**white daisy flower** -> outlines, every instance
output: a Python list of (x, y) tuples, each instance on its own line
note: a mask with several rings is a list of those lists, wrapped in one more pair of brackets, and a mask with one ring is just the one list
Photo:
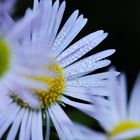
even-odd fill
[(86, 135), (87, 136), (88, 140), (92, 140), (92, 138), (96, 138), (96, 140), (139, 140), (140, 138), (140, 110), (139, 106), (140, 106), (139, 100), (140, 96), (139, 91), (140, 93), (140, 76), (138, 76), (138, 78), (132, 91), (131, 96), (129, 103), (127, 103), (127, 99), (126, 84), (124, 75), (122, 75), (120, 80), (118, 83), (118, 79), (116, 79), (112, 78), (109, 82), (109, 92), (110, 96), (108, 96), (108, 100), (104, 106), (101, 105), (97, 99), (94, 103), (96, 107), (94, 114), (91, 116), (97, 119), (106, 132), (105, 134), (96, 132), (86, 127), (82, 126), (78, 124), (72, 125), (68, 125), (72, 130), (76, 130), (77, 136), (80, 139), (86, 139)]
[[(94, 110), (91, 104), (91, 99), (94, 95), (107, 96), (109, 95), (106, 91), (107, 85), (107, 81), (110, 76), (110, 72), (106, 72), (98, 74), (93, 74), (86, 76), (88, 74), (98, 69), (106, 66), (110, 64), (110, 60), (103, 59), (113, 54), (115, 51), (114, 49), (106, 50), (83, 59), (78, 61), (76, 61), (85, 54), (97, 46), (100, 42), (106, 38), (107, 34), (101, 30), (90, 34), (85, 37), (74, 44), (69, 46), (71, 42), (86, 24), (87, 19), (83, 18), (83, 15), (78, 16), (78, 10), (74, 11), (62, 28), (58, 34), (58, 31), (65, 8), (65, 2), (59, 5), (59, 0), (52, 4), (52, 0), (41, 0), (39, 3), (38, 0), (34, 0), (33, 10), (29, 9), (27, 11), (24, 18), (19, 21), (15, 26), (12, 26), (11, 35), (5, 31), (7, 42), (12, 41), (17, 37), (23, 51), (21, 55), (24, 59), (19, 60), (30, 64), (31, 64), (28, 57), (24, 57), (24, 51), (28, 54), (25, 48), (30, 47), (31, 51), (32, 52), (39, 55), (35, 58), (35, 67), (38, 62), (38, 68), (28, 71), (31, 69), (22, 69), (22, 67), (16, 67), (26, 77), (25, 81), (15, 76), (16, 84), (23, 84), (24, 88), (20, 89), (18, 85), (14, 86), (12, 81), (11, 86), (17, 88), (14, 92), (9, 91), (8, 95), (3, 94), (0, 97), (0, 139), (6, 130), (11, 126), (6, 140), (14, 140), (20, 127), (19, 139), (28, 140), (31, 138), (34, 140), (43, 140), (42, 131), (42, 110), (47, 121), (46, 124), (46, 139), (49, 139), (50, 129), (50, 118), (51, 118), (61, 140), (71, 139), (75, 139), (70, 129), (61, 124), (66, 123), (70, 124), (72, 123), (61, 108), (60, 105), (68, 104), (90, 115), (94, 112)], [(6, 49), (8, 45), (2, 39), (1, 44), (3, 43)], [(79, 99), (79, 102), (73, 101), (74, 98)], [(86, 101), (86, 103), (80, 103), (80, 100)], [(9, 25), (6, 29), (10, 29)], [(34, 83), (28, 82), (28, 80)], [(69, 97), (73, 97), (70, 100)], [(44, 59), (42, 63), (42, 58)]]
[(76, 125), (75, 129), (73, 125), (71, 128), (74, 132), (74, 128), (76, 131), (78, 127), (79, 131), (79, 136), (77, 137), (81, 138), (84, 137), (86, 133), (90, 133), (92, 134), (88, 137), (88, 140), (92, 137), (96, 137), (96, 140), (140, 140), (140, 111), (139, 107), (140, 105), (139, 100), (140, 96), (139, 91), (140, 93), (140, 75), (138, 78), (132, 91), (131, 96), (129, 103), (128, 105), (127, 100), (127, 95), (125, 78), (126, 77), (122, 76), (119, 82), (115, 79), (112, 78), (109, 82), (109, 89), (110, 95), (108, 98), (108, 102), (102, 106), (98, 104), (98, 106), (95, 102), (96, 106), (96, 110), (93, 115), (93, 117), (97, 119), (106, 132), (106, 134), (101, 134), (88, 129), (83, 126)]

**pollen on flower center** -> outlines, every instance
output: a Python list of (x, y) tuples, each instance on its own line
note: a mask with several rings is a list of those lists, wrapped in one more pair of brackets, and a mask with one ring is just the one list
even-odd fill
[[(140, 130), (140, 123), (136, 122), (122, 122), (118, 124), (118, 125), (114, 127), (112, 131), (111, 131), (109, 135), (111, 136), (115, 136), (116, 135), (124, 132), (127, 131), (134, 129), (138, 129), (139, 128)], [(139, 138), (140, 138), (140, 137), (139, 136)], [(133, 140), (133, 139), (132, 138), (132, 140)]]
[(8, 45), (4, 39), (0, 38), (0, 77), (1, 77), (5, 74), (8, 69), (10, 65), (10, 50)]
[(53, 103), (58, 101), (61, 96), (63, 91), (65, 87), (65, 83), (64, 76), (62, 70), (62, 68), (56, 64), (54, 64), (50, 66), (49, 65), (48, 69), (53, 72), (56, 73), (56, 76), (52, 77), (54, 76), (40, 77), (42, 76), (35, 77), (35, 80), (42, 82), (47, 84), (48, 88), (48, 90), (46, 91), (39, 90), (35, 90), (34, 92), (37, 96), (38, 97), (42, 108), (45, 108), (49, 106)]
[[(63, 70), (61, 66), (60, 66), (51, 58), (47, 56), (46, 59), (48, 62), (42, 69), (46, 71), (46, 74), (44, 75), (39, 75), (35, 76), (27, 74), (25, 77), (31, 79), (32, 81), (36, 81), (45, 85), (46, 85), (46, 89), (40, 89), (35, 87), (33, 88), (29, 88), (29, 89), (33, 95), (35, 95), (33, 100), (36, 99), (39, 104), (36, 106), (33, 105), (31, 100), (29, 99), (29, 100), (23, 97), (21, 97), (16, 93), (11, 94), (11, 96), (10, 96), (14, 102), (15, 102), (20, 106), (31, 109), (35, 110), (47, 108), (52, 104), (58, 101), (59, 101), (60, 98), (65, 88), (65, 79), (63, 74)], [(28, 97), (30, 98), (30, 96)]]

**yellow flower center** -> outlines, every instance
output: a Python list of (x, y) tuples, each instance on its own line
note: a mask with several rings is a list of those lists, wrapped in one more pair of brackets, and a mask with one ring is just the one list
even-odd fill
[[(122, 133), (126, 131), (129, 131), (130, 129), (130, 131), (134, 129), (140, 129), (140, 123), (136, 122), (123, 122), (119, 123), (117, 126), (116, 125), (110, 133), (109, 136), (111, 137)], [(140, 134), (139, 136), (131, 139), (132, 138), (126, 140), (140, 140)]]
[(53, 72), (56, 73), (56, 76), (52, 77), (54, 76), (40, 77), (42, 76), (34, 77), (35, 81), (36, 80), (47, 84), (48, 88), (48, 90), (46, 91), (39, 90), (35, 90), (34, 92), (37, 96), (38, 97), (41, 104), (41, 108), (45, 108), (49, 106), (53, 103), (57, 102), (60, 98), (65, 87), (65, 83), (64, 76), (62, 70), (62, 68), (56, 64), (54, 64), (50, 66), (49, 65), (48, 69)]
[(5, 40), (1, 38), (0, 39), (0, 78), (4, 75), (9, 68), (10, 66), (10, 53), (11, 55), (9, 47)]
[(25, 100), (23, 100), (15, 93), (12, 94), (11, 97), (13, 100), (15, 102), (22, 107), (32, 109), (43, 109), (48, 107), (52, 104), (58, 101), (59, 101), (60, 98), (65, 88), (65, 81), (63, 73), (63, 71), (62, 67), (57, 64), (54, 60), (48, 57), (46, 58), (52, 63), (48, 65), (43, 68), (41, 68), (49, 72), (47, 76), (36, 76), (28, 75), (27, 73), (26, 77), (35, 81), (37, 81), (46, 84), (46, 90), (39, 89), (35, 88), (31, 89), (33, 94), (35, 94), (36, 97), (40, 104), (40, 106), (38, 106), (38, 108), (35, 107), (27, 101)]

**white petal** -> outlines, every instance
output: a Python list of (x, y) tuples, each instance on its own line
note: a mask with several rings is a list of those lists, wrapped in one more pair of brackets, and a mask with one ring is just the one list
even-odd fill
[[(0, 121), (1, 119), (0, 123), (0, 127), (2, 127), (2, 126), (9, 118), (9, 114), (13, 113), (13, 114), (18, 112), (19, 111), (19, 107), (16, 107), (18, 106), (14, 104), (16, 103), (11, 103), (2, 107), (5, 107), (1, 110), (0, 111), (1, 116), (0, 117)], [(6, 100), (4, 101), (6, 102)], [(5, 103), (5, 104), (6, 104), (7, 103)]]
[(129, 115), (130, 119), (138, 121), (140, 121), (140, 116), (139, 118), (140, 114), (140, 108), (139, 110), (140, 102), (139, 103), (140, 95), (140, 75), (139, 75), (133, 88), (131, 95), (129, 106)]
[(30, 140), (31, 138), (31, 130), (32, 126), (33, 112), (31, 111), (30, 110), (29, 115), (26, 127), (25, 134), (25, 140)]
[[(53, 119), (53, 121), (55, 126), (59, 125), (59, 128), (56, 127), (56, 128), (58, 132), (58, 136), (59, 134), (60, 139), (61, 139), (63, 140), (63, 139), (67, 140), (65, 139), (70, 140), (74, 140), (75, 138), (74, 134), (73, 136), (70, 128), (65, 125), (62, 124), (71, 124), (72, 126), (72, 123), (68, 117), (64, 112), (61, 107), (57, 104), (53, 106), (50, 106), (52, 107), (48, 110), (51, 111), (54, 115), (55, 113), (55, 117), (56, 121), (55, 123)], [(64, 136), (60, 136), (62, 135), (60, 134), (59, 133), (63, 133)], [(52, 116), (50, 113), (51, 117), (52, 117)]]
[[(80, 77), (79, 79), (81, 79), (84, 80), (82, 79), (87, 80), (87, 79), (94, 80), (102, 80), (109, 79), (111, 75), (110, 76), (110, 71), (106, 72), (105, 72), (94, 74), (87, 76)], [(118, 76), (120, 73), (116, 71), (112, 74), (115, 76)]]
[(93, 105), (89, 104), (80, 103), (72, 101), (65, 97), (61, 97), (63, 98), (61, 99), (64, 103), (76, 108), (81, 111), (92, 117), (93, 112), (95, 111), (95, 107)]
[(7, 112), (5, 111), (10, 110), (10, 107), (11, 109), (13, 104), (14, 106), (15, 102), (14, 104), (11, 98), (8, 98), (10, 97), (6, 95), (8, 94), (7, 90), (1, 89), (0, 88), (1, 93), (0, 98), (0, 112)]
[(25, 31), (24, 32), (24, 34), (26, 30), (27, 31), (31, 23), (35, 19), (38, 14), (39, 13), (33, 13), (29, 12), (31, 13), (27, 12), (29, 13), (24, 15), (26, 16), (19, 21), (15, 25), (10, 31), (6, 38), (8, 39), (6, 40), (10, 40), (13, 41), (19, 37), (20, 36), (21, 38), (21, 32)]
[[(50, 46), (51, 46), (55, 38), (58, 31), (59, 27), (61, 23), (62, 18), (65, 10), (66, 4), (66, 3), (67, 2), (63, 1), (58, 10), (56, 17), (54, 26), (51, 37), (49, 38), (51, 38), (49, 46)], [(51, 48), (52, 47), (50, 47), (50, 48)]]
[(126, 77), (122, 76), (120, 82), (120, 88), (119, 92), (120, 92), (118, 95), (118, 100), (116, 101), (118, 105), (119, 109), (118, 107), (119, 113), (119, 114), (121, 118), (123, 121), (126, 120), (128, 114), (127, 109), (127, 96), (126, 85), (125, 78)]
[(8, 34), (10, 29), (14, 26), (14, 22), (13, 19), (8, 15), (10, 14), (4, 13), (6, 14), (2, 15), (2, 18), (0, 15), (0, 35), (2, 36), (6, 36), (6, 34)]
[(57, 57), (71, 42), (81, 30), (85, 25), (87, 23), (87, 19), (85, 19), (84, 20), (83, 15), (82, 15), (78, 17), (73, 26), (70, 30), (69, 32), (60, 45), (53, 53), (53, 56)]
[(95, 62), (91, 60), (89, 61), (86, 57), (86, 59), (80, 61), (69, 66), (64, 69), (64, 73), (66, 77), (66, 78), (70, 79), (82, 76), (94, 71), (98, 69), (106, 66), (110, 64), (111, 62), (108, 60), (103, 60)]
[(24, 115), (25, 111), (25, 109), (21, 109), (17, 116), (14, 118), (14, 123), (13, 121), (12, 127), (11, 127), (7, 137), (7, 140), (14, 140), (17, 134), (19, 127)]
[[(61, 126), (62, 128), (61, 123), (60, 125), (56, 117), (58, 115), (54, 114), (54, 113), (49, 107), (49, 113), (53, 122), (58, 134), (58, 136), (62, 139), (60, 140), (65, 140), (66, 139), (65, 136), (65, 131), (64, 134), (62, 130)], [(58, 112), (57, 111), (57, 113), (58, 113)]]
[[(25, 111), (25, 113), (23, 117), (23, 118), (20, 129), (19, 140), (25, 140), (25, 133), (28, 119), (29, 115), (29, 112), (27, 108)], [(27, 138), (27, 140), (28, 140), (28, 139)]]
[(98, 106), (94, 105), (95, 107), (95, 111), (92, 113), (92, 117), (97, 120), (98, 120), (99, 123), (105, 131), (110, 132), (114, 126), (118, 123), (118, 118), (116, 118), (116, 116), (110, 111), (113, 111), (109, 109), (111, 108), (108, 109), (108, 107), (104, 107), (99, 105)]
[(42, 115), (41, 111), (39, 111), (38, 116), (38, 129), (37, 127), (38, 131), (38, 140), (43, 140), (43, 133), (42, 126), (43, 128), (42, 119)]
[(111, 138), (113, 139), (110, 140), (118, 140), (131, 139), (132, 137), (132, 139), (136, 137), (139, 137), (140, 135), (140, 129), (136, 129), (128, 131), (127, 131), (117, 135)]
[(65, 37), (66, 37), (70, 30), (73, 26), (76, 21), (79, 11), (77, 10), (74, 12), (73, 13), (69, 18), (59, 33), (56, 38), (53, 44), (52, 45), (52, 51), (56, 51), (54, 50), (58, 49), (58, 46), (61, 45)]
[(79, 87), (83, 87), (88, 88), (92, 87), (90, 88), (94, 87), (92, 88), (97, 87), (106, 87), (108, 83), (107, 80), (98, 80), (90, 78), (90, 76), (89, 76), (86, 78), (81, 77), (74, 80), (69, 80), (66, 82), (68, 86)]
[(65, 92), (62, 94), (69, 96), (73, 98), (79, 99), (84, 101), (91, 102), (91, 96), (87, 95), (86, 96), (86, 92), (85, 94), (81, 94), (77, 93), (79, 94), (72, 92)]
[(109, 82), (108, 80), (109, 85), (108, 83), (109, 90), (107, 91), (109, 91), (109, 95), (110, 105), (115, 116), (119, 118), (120, 121), (123, 121), (127, 119), (127, 95), (125, 81), (124, 76), (122, 76), (120, 82), (119, 80), (119, 84), (116, 78), (113, 74), (114, 73), (109, 73), (111, 74), (110, 77)]
[(32, 42), (36, 42), (39, 41), (39, 42), (45, 39), (47, 35), (49, 27), (49, 23), (51, 18), (52, 2), (52, 0), (48, 0), (46, 1), (41, 1), (38, 5), (38, 7), (34, 10), (38, 9), (41, 13), (41, 15), (37, 17), (36, 22), (36, 24), (33, 24), (34, 26), (32, 34)]
[[(53, 5), (52, 10), (51, 8), (51, 13), (50, 17), (48, 30), (46, 36), (45, 35), (46, 39), (45, 43), (48, 44), (49, 44), (50, 41), (52, 36), (50, 35), (52, 35), (55, 23), (56, 16), (58, 11), (59, 5), (59, 0), (56, 0), (54, 4)], [(49, 45), (45, 47), (51, 47)]]
[(23, 88), (28, 89), (34, 89), (45, 90), (46, 92), (47, 88), (47, 84), (46, 84), (39, 82), (35, 81), (22, 77), (18, 76), (20, 77), (17, 78), (13, 76), (13, 79), (12, 80), (15, 85), (20, 88), (24, 87), (22, 88), (25, 89)]
[(20, 109), (19, 107), (15, 106), (12, 111), (14, 111), (10, 114), (11, 115), (7, 114), (8, 116), (7, 120), (2, 124), (0, 131), (0, 139), (6, 130), (7, 130), (11, 123), (13, 123), (15, 118), (16, 118), (17, 115)]
[(46, 138), (44, 139), (49, 140), (50, 138), (50, 116), (48, 110), (46, 112), (46, 120), (47, 118), (46, 127)]
[(61, 66), (65, 67), (72, 63), (81, 57), (88, 52), (94, 47), (98, 45), (100, 41), (101, 42), (107, 35), (106, 33), (102, 35), (102, 39), (99, 35), (98, 40), (97, 42), (97, 39), (92, 42), (89, 43), (92, 45), (87, 44), (89, 45), (84, 46), (77, 50), (73, 53), (66, 57), (62, 59), (59, 63)]
[(69, 125), (68, 127), (70, 127), (73, 132), (77, 134), (76, 135), (77, 139), (82, 140), (94, 140), (92, 139), (101, 140), (107, 140), (106, 136), (104, 134), (97, 132), (94, 131), (84, 126), (77, 124), (76, 124), (72, 126)]
[(67, 86), (65, 89), (64, 93), (66, 93), (66, 92), (71, 94), (73, 92), (79, 94), (86, 94), (90, 96), (96, 95), (99, 96), (108, 96), (109, 94), (107, 88), (103, 87), (94, 87), (90, 88), (92, 87), (88, 88), (90, 87), (84, 88), (86, 87), (79, 87), (81, 86), (77, 87), (71, 86)]
[(32, 119), (31, 133), (31, 139), (34, 140), (38, 140), (38, 132), (36, 132), (38, 129), (38, 117), (37, 119), (38, 113), (37, 112), (33, 112)]
[(96, 105), (104, 107), (110, 107), (110, 104), (108, 100), (107, 101), (105, 97), (95, 96), (93, 96), (92, 98), (92, 102), (95, 106)]
[(121, 102), (121, 95), (119, 94), (121, 94), (119, 88), (120, 88), (118, 84), (118, 82), (116, 78), (113, 74), (113, 70), (111, 74), (110, 72), (111, 76), (111, 77), (108, 81), (108, 90), (109, 94), (110, 108), (112, 114), (121, 121), (122, 117), (121, 112), (122, 114), (121, 110), (122, 112), (122, 105), (121, 103), (119, 104), (118, 102)]
[(103, 34), (105, 33), (101, 30), (98, 31), (94, 32), (84, 37), (77, 42), (71, 46), (68, 47), (70, 48), (68, 48), (57, 57), (57, 60), (60, 61), (64, 58), (65, 58), (71, 54), (73, 54), (75, 52), (79, 51), (80, 49), (81, 48), (85, 46), (87, 46), (87, 47), (91, 45), (91, 47), (95, 48), (94, 47), (96, 46), (92, 45), (95, 43), (93, 43), (97, 38)]
[(33, 7), (35, 10), (36, 8), (37, 7), (39, 3), (38, 0), (34, 0)]

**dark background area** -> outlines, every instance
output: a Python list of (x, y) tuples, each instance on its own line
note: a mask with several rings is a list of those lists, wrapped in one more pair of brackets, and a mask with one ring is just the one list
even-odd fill
[[(84, 17), (88, 18), (88, 22), (87, 24), (73, 42), (77, 41), (78, 40), (84, 36), (94, 31), (101, 29), (105, 30), (104, 31), (109, 33), (109, 35), (97, 48), (93, 50), (89, 53), (87, 54), (89, 55), (94, 53), (105, 49), (114, 48), (116, 49), (116, 53), (112, 56), (110, 58), (112, 61), (112, 65), (114, 65), (118, 71), (124, 72), (126, 74), (128, 83), (129, 90), (131, 89), (138, 74), (140, 69), (140, 61), (139, 63), (140, 57), (140, 1), (138, 0), (84, 0), (66, 0), (66, 8), (64, 16), (64, 19), (62, 23), (62, 25), (74, 10), (79, 9), (80, 13), (84, 15)], [(32, 0), (17, 0), (17, 7), (14, 14), (16, 16), (20, 16), (24, 14), (25, 10), (26, 7), (31, 6), (32, 6)]]

